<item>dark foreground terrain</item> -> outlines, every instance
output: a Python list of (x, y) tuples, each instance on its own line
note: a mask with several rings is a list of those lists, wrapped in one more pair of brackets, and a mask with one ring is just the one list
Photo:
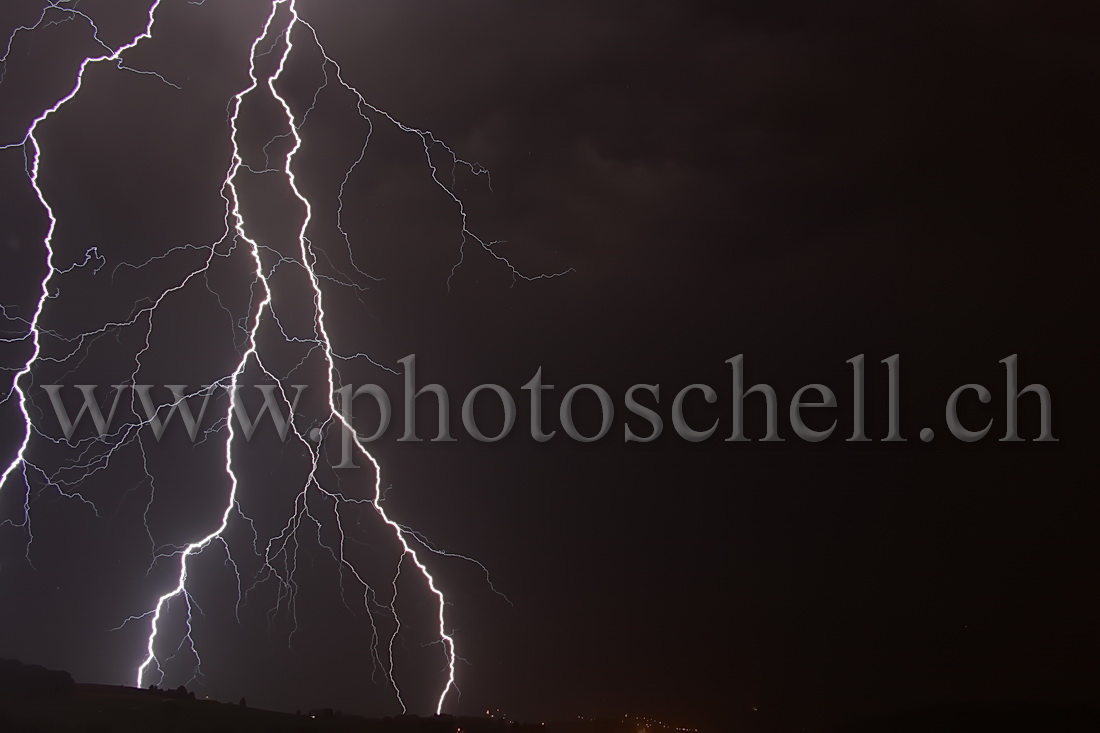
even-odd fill
[(197, 699), (185, 689), (167, 690), (134, 688), (93, 684), (76, 684), (67, 672), (50, 670), (10, 660), (0, 660), (0, 733), (44, 733), (48, 732), (99, 733), (234, 733), (242, 732), (284, 733), (336, 733), (347, 731), (362, 733), (500, 733), (504, 731), (547, 731), (545, 726), (524, 726), (485, 719), (442, 716), (423, 718), (412, 716), (377, 719), (346, 715), (327, 709), (287, 713), (250, 708), (245, 705)]
[[(620, 720), (577, 720), (554, 723), (522, 724), (479, 717), (434, 716), (427, 718), (405, 716), (376, 719), (347, 715), (328, 709), (288, 713), (249, 708), (243, 702), (230, 703), (198, 699), (184, 688), (142, 690), (126, 687), (75, 683), (69, 673), (0, 659), (0, 733), (300, 733), (528, 733), (673, 733), (673, 729)], [(832, 731), (836, 733), (1080, 733), (1100, 733), (1100, 708), (1084, 705), (1043, 705), (1011, 703), (942, 705), (858, 721)], [(740, 731), (747, 733), (782, 732), (784, 726), (762, 714), (750, 721), (732, 721), (701, 733)]]

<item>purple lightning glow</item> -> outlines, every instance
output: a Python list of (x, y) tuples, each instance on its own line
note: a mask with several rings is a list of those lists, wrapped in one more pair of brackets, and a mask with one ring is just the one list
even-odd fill
[[(17, 36), (60, 22), (85, 22), (102, 53), (81, 60), (71, 89), (33, 119), (22, 139), (0, 146), (0, 150), (23, 149), (29, 182), (49, 222), (43, 242), (46, 269), (32, 316), (24, 320), (11, 316), (6, 306), (0, 315), (26, 329), (4, 343), (30, 342), (30, 356), (15, 372), (6, 400), (14, 395), (25, 429), (14, 456), (0, 475), (0, 490), (22, 478), (24, 494), (22, 525), (32, 542), (29, 471), (42, 478), (63, 496), (96, 506), (75, 488), (81, 479), (107, 468), (113, 456), (128, 445), (139, 449), (150, 490), (148, 508), (153, 502), (155, 484), (139, 432), (199, 393), (174, 395), (175, 401), (148, 411), (148, 420), (131, 422), (96, 438), (73, 441), (50, 437), (37, 426), (28, 405), (28, 389), (36, 364), (46, 360), (64, 364), (97, 337), (131, 327), (145, 328), (144, 344), (135, 355), (131, 383), (135, 383), (151, 341), (156, 312), (163, 302), (197, 281), (206, 280), (212, 265), (243, 243), (254, 265), (251, 280), (241, 286), (253, 296), (236, 367), (213, 385), (226, 388), (230, 397), (225, 417), (203, 437), (225, 432), (224, 471), (229, 484), (221, 514), (205, 534), (181, 547), (154, 550), (154, 562), (170, 558), (178, 562), (175, 586), (159, 596), (148, 609), (122, 622), (148, 621), (147, 643), (133, 680), (138, 687), (163, 679), (162, 661), (156, 651), (170, 603), (181, 599), (186, 610), (185, 627), (178, 649), (188, 646), (198, 665), (201, 660), (192, 632), (192, 606), (197, 607), (188, 589), (189, 561), (213, 544), (221, 546), (238, 582), (238, 610), (247, 592), (225, 536), (232, 522), (242, 521), (251, 529), (263, 569), (256, 585), (273, 577), (279, 586), (276, 610), (285, 602), (294, 613), (296, 532), (307, 522), (316, 526), (318, 541), (363, 589), (363, 602), (372, 630), (371, 657), (376, 669), (382, 669), (403, 712), (408, 711), (394, 672), (394, 645), (403, 627), (396, 610), (398, 581), (403, 569), (415, 568), (436, 609), (436, 643), (442, 649), (445, 679), (434, 709), (441, 713), (456, 683), (456, 645), (446, 619), (447, 600), (421, 553), (459, 558), (483, 566), (471, 558), (437, 549), (425, 537), (392, 519), (384, 509), (380, 467), (335, 401), (340, 378), (336, 362), (363, 358), (388, 371), (364, 353), (340, 354), (330, 338), (321, 280), (362, 290), (350, 277), (343, 281), (318, 271), (319, 257), (332, 261), (307, 238), (315, 208), (300, 186), (293, 166), (303, 143), (302, 128), (331, 78), (351, 97), (368, 130), (361, 154), (340, 177), (336, 226), (346, 243), (348, 259), (358, 276), (370, 277), (356, 265), (342, 220), (344, 187), (365, 156), (373, 127), (368, 113), (421, 140), (430, 177), (456, 209), (460, 225), (459, 255), (446, 282), (447, 288), (465, 256), (465, 244), (473, 242), (510, 271), (514, 279), (533, 280), (566, 274), (526, 275), (469, 229), (466, 207), (454, 190), (454, 169), (463, 168), (476, 176), (489, 173), (478, 164), (466, 162), (430, 132), (406, 125), (366, 100), (323, 46), (316, 28), (301, 15), (299, 0), (272, 0), (262, 27), (249, 41), (248, 84), (230, 100), (228, 118), (231, 159), (219, 189), (225, 204), (225, 231), (219, 240), (207, 246), (181, 245), (139, 264), (120, 263), (114, 267), (139, 269), (183, 251), (204, 250), (206, 259), (147, 304), (136, 304), (128, 318), (67, 337), (42, 328), (44, 310), (55, 297), (53, 279), (77, 268), (103, 269), (106, 255), (97, 248), (88, 249), (82, 262), (60, 268), (55, 260), (54, 236), (59, 221), (40, 184), (42, 148), (38, 135), (40, 126), (81, 92), (88, 67), (108, 61), (121, 70), (150, 76), (171, 87), (180, 88), (157, 72), (126, 67), (123, 55), (154, 36), (155, 18), (164, 0), (152, 1), (143, 30), (115, 49), (102, 42), (94, 19), (65, 0), (49, 0), (36, 23), (17, 27), (8, 39), (0, 64), (6, 61)], [(237, 495), (242, 481), (234, 462), (234, 442), (239, 440), (233, 417), (240, 407), (237, 389), (251, 364), (278, 385), (279, 398), (290, 413), (289, 430), (310, 455), (310, 467), (285, 527), (263, 546)], [(369, 462), (375, 475), (368, 498), (358, 499), (322, 487), (319, 473), (322, 457), (320, 440), (310, 441), (296, 422), (293, 400), (262, 355), (258, 337), (265, 322), (275, 325), (287, 342), (309, 345), (309, 355), (319, 351), (325, 363), (328, 416), (311, 435), (348, 431), (358, 454)], [(237, 181), (241, 175), (280, 175), (302, 209), (295, 257), (283, 256), (260, 242), (241, 207)], [(401, 550), (388, 602), (383, 603), (344, 552), (346, 539), (339, 509), (350, 504), (369, 504)], [(290, 336), (275, 313), (276, 302), (283, 299), (271, 279), (279, 266), (301, 267), (312, 289), (312, 338)], [(249, 167), (241, 150), (240, 112), (247, 98), (265, 94), (278, 106), (284, 131), (264, 145), (264, 167)], [(312, 106), (297, 116), (278, 86), (297, 44), (306, 44), (321, 53), (324, 84), (314, 93)], [(80, 461), (52, 472), (28, 461), (28, 447), (35, 436), (80, 449)], [(307, 500), (311, 492), (332, 505), (339, 542), (335, 547), (321, 540), (322, 521), (310, 511)], [(289, 139), (291, 146), (281, 165), (271, 163), (267, 148), (278, 139)], [(393, 632), (384, 646), (374, 615), (381, 608), (392, 616)], [(443, 150), (452, 167), (451, 186), (442, 180), (432, 150)], [(275, 53), (279, 63), (269, 76), (258, 72), (258, 59)], [(43, 354), (44, 335), (66, 345), (62, 355)]]

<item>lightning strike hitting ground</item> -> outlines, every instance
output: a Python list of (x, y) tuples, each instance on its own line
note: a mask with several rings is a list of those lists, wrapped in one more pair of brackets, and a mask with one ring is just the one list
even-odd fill
[[(17, 37), (65, 22), (85, 23), (100, 53), (81, 60), (70, 90), (35, 117), (21, 138), (0, 146), (0, 151), (18, 149), (25, 155), (27, 176), (48, 223), (43, 242), (45, 272), (31, 316), (24, 319), (13, 306), (0, 306), (0, 318), (13, 329), (0, 343), (30, 345), (30, 354), (14, 371), (11, 387), (0, 404), (14, 397), (25, 428), (13, 455), (0, 474), (0, 490), (23, 489), (23, 519), (4, 522), (25, 529), (30, 560), (32, 476), (64, 496), (95, 508), (95, 502), (78, 491), (81, 481), (110, 467), (113, 456), (131, 445), (139, 453), (149, 490), (145, 528), (153, 548), (153, 562), (177, 562), (174, 585), (124, 623), (148, 622), (148, 635), (133, 681), (139, 687), (163, 681), (163, 663), (186, 647), (195, 660), (196, 675), (201, 661), (192, 626), (192, 608), (199, 609), (189, 590), (190, 561), (213, 545), (226, 553), (226, 564), (236, 577), (238, 613), (250, 590), (273, 578), (279, 590), (272, 613), (287, 605), (297, 629), (296, 603), (297, 533), (303, 524), (316, 526), (317, 542), (362, 589), (363, 603), (371, 628), (371, 658), (376, 670), (382, 670), (403, 713), (407, 709), (394, 669), (394, 645), (403, 628), (397, 609), (398, 581), (403, 571), (414, 569), (435, 606), (436, 642), (442, 653), (444, 679), (433, 710), (442, 712), (456, 686), (456, 646), (446, 615), (447, 601), (423, 554), (457, 558), (485, 567), (470, 557), (437, 549), (422, 535), (391, 518), (384, 509), (380, 467), (337, 404), (338, 362), (362, 359), (393, 373), (363, 352), (345, 354), (336, 349), (330, 336), (323, 283), (365, 291), (359, 279), (374, 279), (356, 265), (352, 244), (342, 222), (344, 191), (350, 177), (365, 158), (375, 117), (421, 140), (430, 178), (454, 207), (459, 224), (458, 257), (446, 281), (447, 288), (465, 256), (465, 244), (473, 242), (509, 270), (514, 280), (533, 280), (566, 274), (526, 275), (469, 229), (466, 206), (455, 191), (456, 169), (488, 177), (488, 170), (462, 159), (431, 132), (406, 125), (367, 101), (324, 47), (317, 29), (303, 15), (309, 5), (295, 0), (270, 0), (262, 27), (241, 42), (248, 45), (248, 83), (228, 103), (228, 126), (231, 157), (219, 187), (225, 206), (225, 232), (219, 240), (206, 246), (182, 244), (138, 264), (119, 262), (111, 272), (111, 278), (121, 269), (139, 269), (186, 252), (202, 251), (204, 260), (149, 302), (137, 301), (128, 317), (73, 335), (43, 328), (46, 309), (66, 307), (56, 279), (78, 268), (101, 272), (110, 254), (99, 247), (87, 249), (83, 259), (65, 267), (57, 263), (54, 238), (59, 220), (39, 181), (44, 150), (38, 135), (42, 124), (82, 92), (87, 68), (104, 62), (179, 89), (179, 84), (154, 71), (130, 68), (123, 55), (153, 38), (158, 11), (168, 0), (153, 0), (140, 33), (115, 48), (103, 43), (96, 22), (69, 0), (49, 0), (36, 21), (15, 28), (0, 55), (0, 83)], [(254, 271), (239, 287), (250, 296), (249, 314), (239, 322), (242, 337), (234, 370), (201, 390), (174, 393), (172, 402), (155, 406), (145, 401), (145, 416), (88, 439), (50, 437), (33, 419), (28, 393), (36, 366), (46, 361), (67, 365), (99, 338), (129, 328), (144, 329), (144, 341), (134, 356), (131, 383), (135, 385), (151, 342), (157, 312), (164, 301), (198, 284), (214, 294), (208, 275), (216, 262), (231, 256), (240, 245), (246, 248)], [(214, 387), (227, 389), (228, 409), (202, 438), (224, 437), (225, 496), (222, 510), (184, 546), (158, 546), (148, 525), (148, 512), (154, 501), (156, 484), (141, 432), (150, 426), (159, 429), (177, 409), (189, 419), (188, 398), (209, 396)], [(249, 478), (238, 471), (234, 445), (240, 442), (233, 417), (242, 417), (238, 389), (248, 368), (256, 368), (276, 385), (279, 399), (289, 413), (288, 427), (311, 464), (283, 530), (264, 543), (241, 503), (238, 490)], [(336, 223), (354, 276), (349, 277), (332, 265), (332, 257), (307, 237), (315, 207), (295, 176), (295, 161), (303, 143), (303, 128), (332, 78), (350, 96), (367, 130), (360, 154), (339, 177)], [(328, 416), (310, 431), (298, 425), (297, 402), (265, 360), (259, 335), (265, 324), (275, 326), (287, 342), (308, 347), (299, 365), (318, 352), (324, 363)], [(261, 242), (253, 221), (242, 209), (238, 182), (244, 176), (279, 175), (303, 211), (296, 237), (298, 251), (291, 257)], [(368, 583), (347, 554), (341, 508), (368, 504), (397, 543), (399, 558), (387, 599)], [(374, 479), (364, 499), (322, 487), (320, 472), (322, 458), (321, 435), (346, 432), (354, 436), (353, 449), (371, 465)], [(263, 147), (264, 166), (249, 166), (241, 146), (240, 113), (247, 99), (264, 94), (277, 105), (283, 130)], [(279, 85), (289, 60), (301, 45), (320, 54), (324, 83), (315, 90), (310, 108), (297, 115)], [(272, 276), (279, 267), (300, 268), (309, 281), (313, 333), (309, 338), (290, 334), (276, 313), (280, 303), (288, 310), (302, 305), (273, 284)], [(241, 522), (250, 532), (263, 570), (247, 590), (225, 534), (234, 522)], [(78, 450), (78, 460), (55, 470), (42, 467), (29, 460), (29, 447), (35, 437)], [(184, 629), (172, 655), (163, 656), (166, 613), (173, 602), (184, 604)], [(375, 617), (385, 612), (393, 629), (385, 645)], [(310, 496), (331, 507), (332, 524), (310, 507)], [(450, 185), (442, 179), (436, 160), (440, 150), (451, 166)], [(289, 141), (290, 149), (273, 161), (269, 149), (278, 141)], [(272, 73), (260, 73), (258, 62), (268, 55), (278, 60)], [(340, 540), (332, 545), (322, 539), (322, 526), (332, 526)], [(317, 269), (321, 259), (336, 276)], [(131, 407), (136, 416), (138, 395), (131, 394)], [(59, 348), (47, 351), (43, 344), (48, 340)]]

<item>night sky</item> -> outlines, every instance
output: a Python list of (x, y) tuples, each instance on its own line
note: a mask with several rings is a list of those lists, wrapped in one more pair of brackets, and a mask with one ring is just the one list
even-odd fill
[[(459, 209), (431, 178), (420, 139), (376, 116), (367, 155), (347, 181), (342, 216), (365, 289), (324, 284), (331, 335), (343, 352), (363, 351), (388, 369), (415, 353), (418, 383), (439, 382), (450, 392), (453, 442), (398, 442), (399, 424), (369, 447), (382, 466), (386, 511), (445, 551), (474, 557), (488, 569), (496, 595), (477, 564), (428, 554), (462, 659), (447, 712), (477, 713), (490, 706), (527, 720), (643, 713), (683, 725), (815, 731), (881, 713), (955, 701), (1086, 702), (1100, 694), (1096, 522), (1094, 323), (1098, 12), (1079, 3), (929, 2), (438, 2), (299, 0), (299, 9), (369, 103), (442, 140), (493, 178), (457, 168), (454, 191), (465, 202), (470, 227), (525, 274), (572, 273), (526, 282), (468, 240), (461, 268)], [(260, 0), (163, 1), (152, 38), (125, 55), (125, 66), (156, 72), (180, 88), (103, 63), (88, 70), (81, 94), (40, 127), (42, 187), (58, 218), (55, 265), (64, 269), (94, 246), (105, 260), (57, 277), (41, 326), (69, 337), (123, 319), (196, 268), (226, 227), (220, 189), (229, 161), (227, 103), (247, 85), (248, 51), (271, 5)], [(155, 494), (133, 443), (77, 487), (100, 514), (31, 476), (31, 547), (18, 471), (0, 493), (0, 656), (72, 671), (78, 681), (132, 685), (149, 624), (119, 625), (172, 587), (179, 562), (152, 557), (213, 530), (227, 491), (223, 438), (192, 446), (179, 429), (146, 448)], [(248, 594), (235, 619), (236, 580), (219, 543), (195, 557), (189, 581), (202, 677), (186, 647), (164, 666), (164, 685), (281, 710), (329, 707), (378, 716), (401, 711), (383, 675), (372, 669), (363, 592), (320, 544), (336, 536), (307, 522), (299, 531), (296, 605), (291, 608), (270, 579)], [(230, 324), (249, 315), (251, 275), (243, 246), (158, 310), (138, 383), (203, 385), (232, 369), (244, 335)], [(310, 241), (329, 258), (318, 267), (354, 273), (336, 223), (338, 187), (368, 131), (349, 94), (330, 82), (303, 127), (295, 174), (315, 209)], [(80, 59), (96, 51), (87, 22), (75, 20), (15, 36), (0, 87), (0, 145), (21, 140), (34, 117), (71, 88)], [(13, 319), (32, 316), (44, 271), (45, 216), (24, 173), (23, 148), (0, 151), (0, 301)], [(304, 475), (303, 450), (268, 433), (240, 448), (241, 499), (265, 542), (285, 525)], [(144, 322), (91, 340), (66, 363), (40, 362), (25, 382), (46, 435), (60, 435), (42, 385), (128, 383), (147, 333)], [(399, 580), (408, 627), (394, 653), (410, 712), (433, 713), (444, 657), (432, 640), (432, 600), (409, 572)], [(240, 174), (251, 232), (277, 252), (292, 253), (301, 217), (279, 176)], [(344, 508), (349, 553), (385, 596), (399, 555), (368, 503)], [(461, 430), (461, 399), (482, 382), (505, 386), (520, 408), (513, 433), (499, 443), (478, 443)], [(615, 400), (613, 425), (604, 439), (582, 445), (562, 432), (557, 407), (570, 386), (597, 383)], [(778, 393), (780, 442), (766, 443), (762, 397), (746, 397), (746, 442), (730, 443), (731, 357), (744, 354), (745, 387), (765, 381)], [(1039, 442), (1039, 399), (1020, 397), (1020, 443), (1004, 443), (1005, 356), (1018, 354), (1020, 387), (1039, 382), (1051, 390), (1054, 442)], [(303, 31), (279, 84), (299, 119), (323, 81), (321, 57)], [(106, 44), (117, 47), (142, 29), (149, 1), (80, 0)], [(787, 413), (793, 393), (810, 382), (829, 385), (839, 405), (805, 420), (836, 433), (815, 445), (796, 438)], [(264, 143), (285, 131), (265, 86), (241, 114), (246, 163), (263, 169)], [(312, 320), (308, 282), (289, 265), (275, 276), (277, 310), (288, 332), (307, 332)], [(632, 384), (659, 384), (664, 434), (652, 443), (625, 443), (623, 430), (650, 431), (622, 400)], [(963, 397), (959, 415), (974, 429), (993, 419), (988, 437), (970, 445), (950, 437), (943, 413), (949, 394), (967, 382), (986, 385), (991, 404)], [(687, 397), (686, 417), (698, 430), (720, 421), (712, 439), (690, 444), (671, 429), (672, 397), (695, 382), (713, 386), (717, 402)], [(867, 443), (853, 443), (851, 357), (867, 355)], [(285, 381), (307, 385), (301, 424), (315, 425), (325, 383), (316, 354)], [(361, 359), (340, 366), (345, 383), (384, 385), (400, 412), (401, 379)], [(901, 354), (901, 442), (887, 443), (887, 357)], [(237, 517), (227, 531), (246, 589), (260, 570), (248, 527)], [(547, 443), (530, 438), (526, 384), (541, 366), (545, 384)], [(18, 0), (0, 7), (0, 37), (38, 20), (43, 2)], [(269, 326), (260, 336), (280, 377), (305, 356)], [(13, 459), (24, 431), (14, 398), (0, 407), (3, 464)], [(322, 473), (348, 495), (366, 498), (374, 475), (366, 469)], [(76, 456), (37, 437), (28, 452), (35, 465), (54, 471)], [(26, 341), (0, 345), (5, 389), (31, 352)], [(173, 606), (157, 655), (170, 657), (183, 632), (181, 603)], [(590, 393), (575, 400), (578, 429), (599, 429), (599, 404)], [(488, 393), (477, 408), (487, 433), (501, 418)], [(421, 405), (419, 434), (434, 436), (435, 409)], [(279, 166), (290, 148), (285, 137), (267, 149)], [(188, 245), (140, 271), (124, 268)], [(372, 433), (369, 399), (355, 414)]]

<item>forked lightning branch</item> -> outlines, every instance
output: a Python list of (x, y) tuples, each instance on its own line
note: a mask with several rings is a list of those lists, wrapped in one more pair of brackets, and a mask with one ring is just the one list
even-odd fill
[[(324, 526), (338, 539), (326, 548), (344, 577), (359, 586), (370, 628), (369, 658), (403, 712), (410, 684), (429, 691), (433, 713), (455, 701), (458, 656), (442, 584), (427, 557), (471, 559), (435, 548), (421, 535), (388, 515), (381, 502), (381, 468), (354, 432), (337, 402), (340, 363), (369, 359), (369, 344), (343, 348), (330, 338), (329, 294), (334, 287), (365, 291), (366, 273), (355, 264), (356, 246), (339, 221), (315, 222), (313, 200), (296, 175), (303, 138), (316, 133), (307, 120), (315, 106), (337, 97), (356, 114), (362, 131), (345, 166), (331, 173), (340, 195), (325, 208), (342, 212), (344, 188), (364, 160), (373, 127), (384, 124), (423, 143), (423, 157), (416, 163), (453, 217), (454, 273), (472, 249), (493, 259), (520, 281), (547, 278), (565, 273), (526, 275), (470, 228), (465, 204), (455, 191), (456, 176), (464, 171), (476, 178), (486, 170), (464, 160), (429, 131), (410, 126), (370, 103), (322, 44), (321, 35), (307, 17), (311, 4), (297, 0), (258, 2), (263, 14), (250, 30), (236, 39), (247, 58), (247, 68), (228, 70), (245, 81), (227, 102), (224, 134), (231, 151), (223, 166), (209, 171), (209, 189), (224, 202), (224, 233), (207, 245), (174, 244), (129, 267), (139, 270), (153, 262), (175, 266), (173, 282), (153, 298), (134, 293), (131, 311), (83, 332), (64, 333), (62, 314), (82, 308), (79, 299), (66, 298), (64, 279), (74, 269), (92, 268), (97, 274), (112, 257), (111, 247), (96, 247), (74, 264), (58, 253), (75, 245), (57, 240), (58, 225), (67, 215), (51, 201), (42, 162), (51, 156), (49, 121), (66, 118), (66, 105), (80, 95), (96, 95), (85, 76), (96, 65), (140, 75), (141, 83), (185, 89), (187, 81), (129, 65), (126, 55), (140, 45), (156, 45), (158, 37), (180, 32), (157, 19), (164, 7), (196, 15), (197, 22), (216, 22), (212, 5), (190, 0), (153, 0), (139, 18), (138, 32), (119, 45), (109, 45), (95, 18), (68, 0), (45, 0), (40, 14), (16, 27), (1, 50), (0, 62), (5, 62), (35, 35), (66, 22), (83, 25), (95, 51), (77, 62), (65, 90), (44, 107), (29, 111), (26, 131), (0, 145), (4, 155), (23, 156), (28, 184), (39, 204), (45, 233), (40, 243), (40, 283), (34, 303), (2, 303), (6, 348), (20, 353), (3, 403), (17, 414), (23, 429), (3, 450), (0, 492), (22, 492), (22, 516), (2, 518), (26, 533), (28, 554), (33, 540), (33, 498), (47, 491), (94, 507), (96, 500), (69, 465), (63, 469), (36, 458), (40, 441), (76, 450), (86, 477), (113, 470), (125, 452), (138, 453), (146, 466), (142, 429), (163, 430), (159, 407), (141, 415), (140, 406), (152, 406), (150, 393), (131, 389), (133, 422), (106, 429), (107, 416), (89, 413), (105, 429), (86, 438), (72, 432), (80, 414), (62, 429), (65, 439), (49, 437), (30, 391), (43, 364), (79, 369), (93, 342), (124, 331), (138, 332), (138, 348), (124, 357), (135, 365), (126, 383), (140, 385), (163, 305), (181, 297), (210, 296), (210, 272), (234, 273), (236, 292), (248, 310), (234, 314), (236, 360), (215, 383), (230, 396), (226, 409), (204, 437), (222, 442), (222, 509), (194, 528), (190, 542), (157, 555), (154, 561), (175, 563), (174, 581), (121, 624), (141, 624), (147, 631), (142, 648), (134, 648), (133, 684), (164, 684), (166, 657), (189, 652), (198, 675), (203, 641), (192, 625), (191, 577), (194, 557), (205, 551), (225, 553), (227, 572), (240, 574), (224, 535), (233, 524), (254, 530), (248, 511), (249, 476), (241, 471), (237, 445), (248, 438), (257, 418), (245, 425), (237, 396), (246, 373), (261, 372), (271, 385), (265, 404), (292, 400), (289, 371), (261, 346), (272, 332), (313, 361), (325, 376), (328, 413), (320, 424), (300, 425), (293, 410), (281, 411), (283, 436), (300, 444), (309, 464), (285, 528), (273, 538), (256, 537), (253, 545), (263, 569), (261, 580), (277, 584), (280, 607), (294, 609), (296, 563), (279, 561), (304, 523)], [(438, 659), (439, 672), (420, 679), (404, 679), (394, 654), (404, 631), (397, 579), (413, 575), (434, 609), (434, 642), (423, 648)], [(348, 555), (342, 512), (368, 504), (386, 529), (395, 567), (393, 582), (371, 586)], [(260, 176), (275, 177), (296, 204), (298, 225), (293, 252), (279, 251), (258, 234), (257, 217), (243, 210), (241, 192)], [(325, 487), (320, 475), (321, 445), (309, 435), (333, 428), (352, 438), (349, 450), (372, 471), (354, 497)], [(290, 58), (316, 59), (322, 82), (303, 105), (292, 102), (284, 75)], [(272, 140), (250, 140), (240, 123), (243, 108), (273, 110), (280, 130)], [(307, 333), (287, 333), (275, 312), (280, 308), (309, 312), (311, 323)], [(319, 226), (339, 232), (339, 251), (325, 252), (309, 234)], [(282, 287), (272, 275), (290, 269), (307, 284), (307, 293)], [(328, 514), (310, 513), (310, 498), (328, 507)], [(346, 273), (323, 268), (341, 257)], [(51, 158), (49, 171), (64, 170), (64, 160)], [(197, 250), (202, 258), (198, 265), (184, 264)], [(156, 500), (150, 479), (150, 505)]]

